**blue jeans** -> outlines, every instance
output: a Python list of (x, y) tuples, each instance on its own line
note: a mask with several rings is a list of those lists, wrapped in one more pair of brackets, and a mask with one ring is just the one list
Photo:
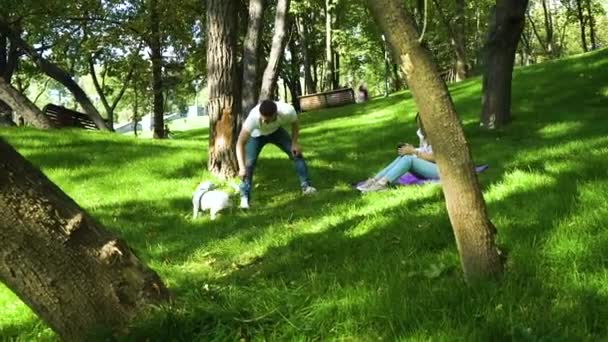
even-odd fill
[(310, 185), (307, 167), (304, 159), (302, 155), (294, 156), (291, 150), (291, 138), (287, 131), (281, 127), (276, 131), (268, 135), (263, 135), (256, 137), (250, 137), (245, 147), (246, 178), (240, 182), (240, 195), (249, 199), (250, 195), (253, 176), (254, 171), (259, 154), (264, 146), (268, 143), (274, 144), (287, 154), (290, 159), (294, 161), (295, 171), (299, 179), (300, 185), (303, 189)]
[(399, 156), (391, 163), (374, 177), (375, 179), (386, 178), (391, 183), (395, 182), (399, 177), (407, 172), (411, 172), (429, 179), (439, 179), (439, 173), (436, 164), (410, 155), (406, 155), (402, 156)]

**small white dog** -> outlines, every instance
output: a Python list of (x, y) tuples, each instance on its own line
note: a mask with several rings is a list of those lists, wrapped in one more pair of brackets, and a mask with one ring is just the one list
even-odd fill
[[(216, 190), (216, 186), (210, 181), (205, 181), (200, 183), (192, 194), (193, 214), (193, 219), (197, 219), (199, 211), (204, 211), (209, 210), (211, 220), (215, 219), (217, 213), (232, 206), (230, 196), (227, 192), (220, 190)], [(237, 190), (239, 186), (231, 185)]]

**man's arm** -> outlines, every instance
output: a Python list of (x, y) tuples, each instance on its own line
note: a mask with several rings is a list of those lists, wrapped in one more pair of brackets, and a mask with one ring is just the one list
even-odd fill
[(299, 133), (299, 121), (297, 120), (291, 124), (291, 135), (292, 143), (298, 143)]
[(239, 169), (239, 177), (245, 177), (246, 175), (245, 150), (245, 145), (248, 140), (250, 136), (250, 132), (246, 128), (242, 128), (237, 140), (236, 149), (237, 160)]
[(299, 122), (300, 121), (296, 120), (291, 124), (291, 138), (292, 152), (294, 156), (297, 156), (301, 154), (301, 148), (298, 141), (299, 137)]

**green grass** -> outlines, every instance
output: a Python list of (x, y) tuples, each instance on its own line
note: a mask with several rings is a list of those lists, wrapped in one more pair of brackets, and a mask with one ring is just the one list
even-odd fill
[[(182, 118), (174, 120), (168, 123), (169, 128), (171, 132), (188, 130), (203, 129), (208, 128), (208, 116), (200, 116), (192, 118)], [(138, 131), (138, 138), (152, 138), (154, 132), (150, 130), (145, 130), (144, 132)], [(127, 132), (122, 134), (128, 136), (133, 136), (133, 131), (129, 131)]]
[[(415, 142), (414, 103), (407, 92), (361, 104), (303, 114), (301, 139), (313, 181), (320, 191), (315, 197), (301, 197), (292, 167), (277, 148), (269, 145), (261, 155), (250, 212), (233, 210), (212, 223), (207, 215), (193, 222), (190, 218), (190, 195), (198, 182), (209, 177), (205, 169), (208, 128), (175, 132), (174, 140), (157, 141), (83, 131), (42, 132), (29, 129), (2, 130), (2, 135), (105, 226), (125, 239), (149, 265), (159, 272), (174, 293), (176, 302), (135, 323), (129, 340), (232, 341), (243, 338), (257, 340), (525, 340), (605, 340), (608, 336), (608, 244), (606, 195), (608, 188), (608, 49), (518, 70), (514, 74), (513, 123), (502, 131), (490, 132), (479, 130), (480, 79), (472, 79), (450, 87), (476, 162), (491, 165), (479, 178), (491, 217), (498, 229), (499, 244), (508, 252), (507, 272), (500, 283), (471, 288), (464, 283), (456, 247), (439, 186), (404, 187), (386, 192), (361, 195), (349, 189), (349, 183), (369, 176), (392, 158), (397, 141)], [(53, 340), (53, 335), (9, 290), (0, 289), (0, 335), (7, 340)]]

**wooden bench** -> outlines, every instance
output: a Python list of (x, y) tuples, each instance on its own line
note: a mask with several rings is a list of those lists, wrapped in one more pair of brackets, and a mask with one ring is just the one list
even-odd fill
[(48, 104), (42, 108), (43, 114), (47, 116), (56, 128), (70, 127), (81, 128), (91, 130), (97, 130), (98, 128), (94, 121), (86, 114), (63, 107), (52, 104)]
[(302, 111), (309, 111), (329, 107), (340, 106), (348, 104), (355, 103), (354, 92), (352, 88), (344, 88), (331, 91), (312, 94), (310, 94), (298, 97), (299, 103)]

